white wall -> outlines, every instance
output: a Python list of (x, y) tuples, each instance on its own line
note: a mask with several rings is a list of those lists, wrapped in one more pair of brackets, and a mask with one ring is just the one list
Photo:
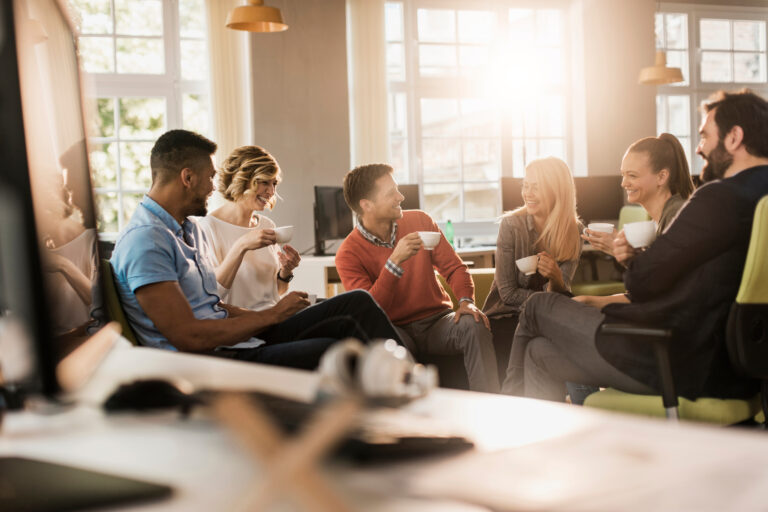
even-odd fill
[[(264, 146), (276, 156), (285, 174), (279, 193), (285, 198), (270, 215), (279, 224), (292, 224), (297, 228), (293, 244), (301, 251), (313, 244), (313, 185), (339, 185), (349, 166), (350, 156), (346, 57), (345, 0), (270, 0), (268, 4), (281, 8), (289, 30), (279, 34), (256, 34), (252, 36), (254, 75), (254, 143)], [(583, 27), (577, 32), (582, 48), (574, 48), (573, 55), (584, 56), (580, 74), (574, 73), (573, 95), (575, 119), (575, 155), (590, 174), (603, 175), (617, 172), (624, 152), (630, 143), (642, 137), (655, 134), (655, 87), (636, 84), (640, 69), (654, 62), (654, 0), (572, 0), (570, 18), (583, 21)]]
[(340, 185), (350, 163), (348, 95), (347, 90), (345, 0), (269, 0), (268, 5), (280, 8), (290, 29), (280, 34), (252, 34), (254, 143), (270, 151), (277, 159), (285, 176), (278, 192), (285, 200), (278, 203), (274, 211), (266, 213), (279, 225), (295, 225), (293, 246), (301, 251), (311, 246), (314, 240), (312, 206), (314, 185)]

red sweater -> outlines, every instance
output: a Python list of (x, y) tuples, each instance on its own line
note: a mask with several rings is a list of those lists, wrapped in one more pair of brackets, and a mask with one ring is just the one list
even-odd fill
[[(450, 297), (442, 287), (434, 273), (435, 267), (449, 284), (457, 298), (468, 297), (474, 298), (474, 286), (467, 268), (444, 237), (432, 251), (422, 249), (402, 264), (403, 276), (398, 278), (384, 267), (394, 249), (377, 246), (365, 238), (358, 229), (354, 229), (346, 238), (337, 252), (335, 262), (345, 290), (362, 289), (369, 291), (395, 325), (401, 325), (431, 316), (452, 307)], [(397, 221), (398, 228), (395, 244), (404, 236), (415, 231), (439, 231), (438, 225), (427, 214), (419, 210), (403, 211), (403, 218)]]

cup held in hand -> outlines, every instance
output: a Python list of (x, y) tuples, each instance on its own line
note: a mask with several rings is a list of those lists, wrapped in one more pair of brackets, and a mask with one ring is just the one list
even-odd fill
[(629, 244), (634, 248), (639, 248), (646, 247), (654, 241), (656, 237), (656, 225), (654, 221), (650, 220), (648, 221), (636, 222), (625, 224), (623, 228), (625, 236)]
[(610, 234), (613, 233), (614, 225), (609, 223), (590, 223), (587, 227), (590, 231), (601, 232)]
[(440, 232), (424, 231), (419, 231), (418, 233), (426, 250), (432, 250), (439, 243), (441, 234)]
[(533, 255), (527, 257), (516, 260), (516, 264), (519, 270), (526, 275), (531, 275), (535, 273), (537, 269), (538, 263), (538, 255)]
[(292, 238), (293, 232), (293, 226), (281, 226), (283, 227), (278, 227), (274, 229), (276, 236), (276, 242), (281, 244), (289, 242)]

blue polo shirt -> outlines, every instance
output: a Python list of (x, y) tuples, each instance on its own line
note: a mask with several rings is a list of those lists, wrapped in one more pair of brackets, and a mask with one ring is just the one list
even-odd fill
[[(134, 293), (140, 287), (154, 283), (172, 281), (177, 282), (188, 301), (197, 319), (225, 319), (228, 312), (220, 306), (214, 267), (207, 255), (208, 247), (203, 233), (194, 221), (187, 219), (180, 225), (162, 206), (146, 195), (137, 208), (130, 221), (118, 238), (110, 261), (114, 269), (117, 288), (126, 316), (142, 344), (157, 348), (177, 350), (159, 331), (140, 306)], [(252, 337), (250, 341), (236, 345), (239, 348), (258, 346), (265, 342)]]

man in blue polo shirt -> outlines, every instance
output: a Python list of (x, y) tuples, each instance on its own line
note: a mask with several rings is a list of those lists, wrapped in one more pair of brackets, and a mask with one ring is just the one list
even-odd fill
[(190, 216), (205, 216), (206, 202), (214, 188), (215, 170), (212, 159), (217, 147), (215, 143), (197, 134), (183, 130), (172, 130), (161, 136), (154, 145), (151, 155), (152, 186), (118, 239), (111, 260), (115, 273), (119, 295), (129, 321), (142, 344), (163, 349), (209, 353), (240, 359), (300, 368), (313, 369), (328, 346), (344, 337), (400, 339), (384, 313), (367, 292), (349, 292), (311, 307), (306, 293), (295, 291), (284, 296), (274, 307), (257, 312), (222, 303), (218, 295), (214, 269), (207, 255), (208, 248), (203, 233)]

